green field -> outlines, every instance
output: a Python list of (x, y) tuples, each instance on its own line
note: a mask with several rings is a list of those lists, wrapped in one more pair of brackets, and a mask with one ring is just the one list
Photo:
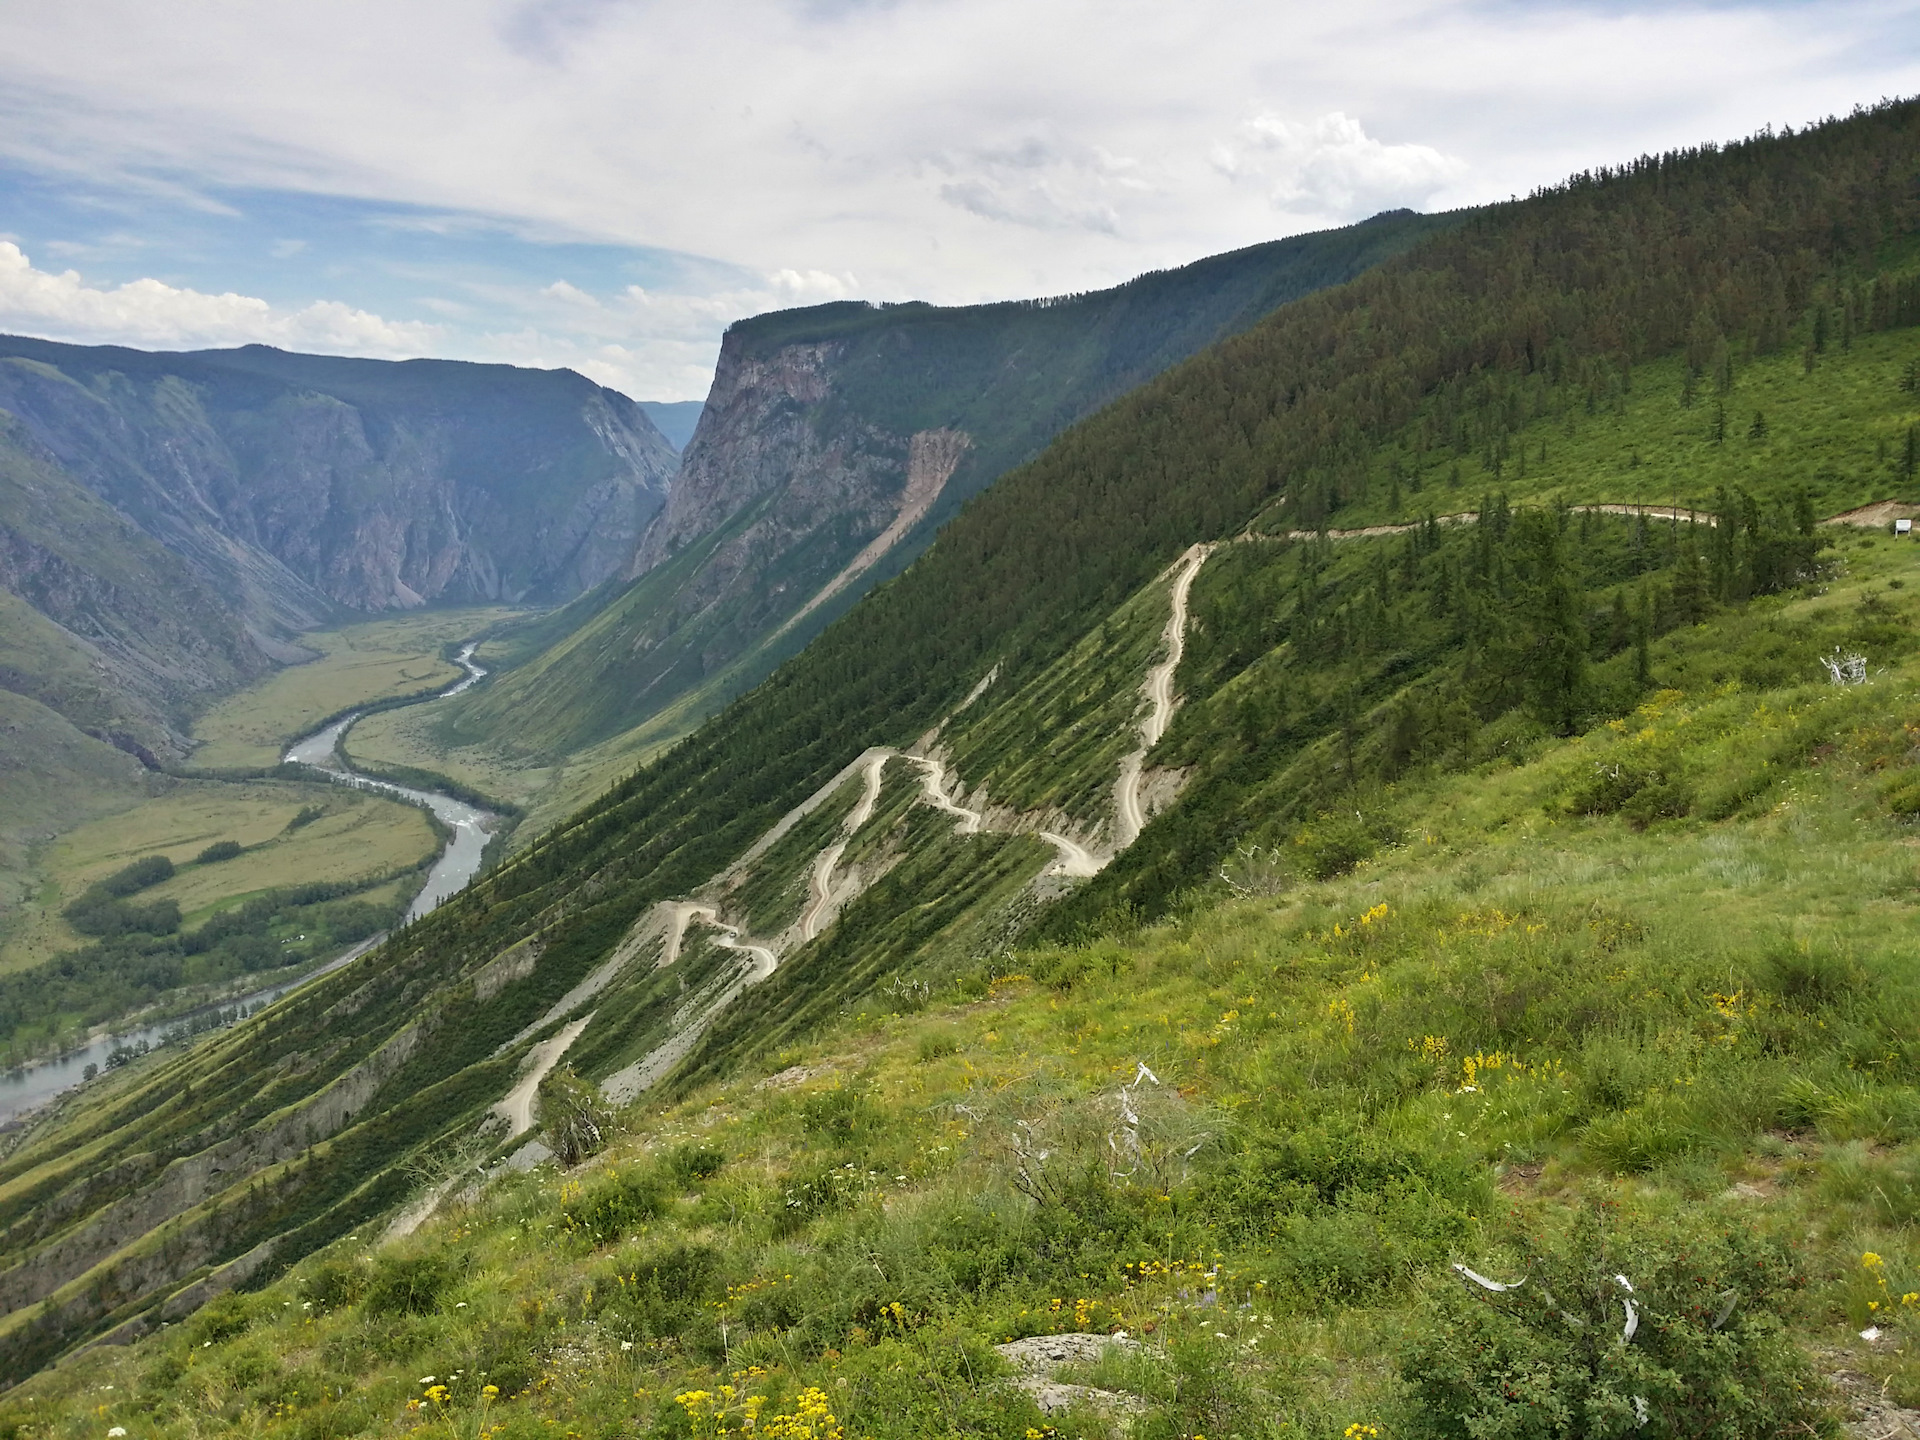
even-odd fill
[[(9, 1394), (3, 1416), (46, 1440), (83, 1440), (116, 1423), (159, 1437), (411, 1433), (424, 1416), (453, 1433), (712, 1435), (751, 1412), (776, 1435), (811, 1413), (851, 1436), (1113, 1435), (1097, 1396), (1050, 1416), (1037, 1411), (993, 1346), (1033, 1335), (1122, 1332), (1146, 1343), (1056, 1377), (1134, 1400), (1137, 1436), (1451, 1436), (1446, 1417), (1484, 1413), (1524, 1436), (1528, 1407), (1594, 1404), (1627, 1413), (1639, 1395), (1666, 1435), (1826, 1433), (1836, 1381), (1896, 1404), (1920, 1403), (1920, 1365), (1907, 1341), (1920, 1284), (1914, 1181), (1920, 1125), (1913, 1036), (1914, 736), (1920, 548), (1867, 533), (1843, 535), (1825, 584), (1725, 612), (1653, 647), (1662, 689), (1616, 720), (1459, 771), (1414, 774), (1395, 794), (1400, 840), (1346, 875), (1319, 883), (1247, 867), (1162, 921), (974, 963), (923, 1005), (872, 996), (740, 1073), (628, 1111), (607, 1153), (580, 1171), (509, 1177), (394, 1246), (365, 1225), (259, 1293), (233, 1296), (134, 1348), (97, 1347)], [(1653, 768), (1704, 796), (1731, 785), (1725, 818), (1638, 819), (1595, 805), (1592, 776)], [(1797, 678), (1749, 686), (1725, 675), (1859, 627), (1882, 635), (1865, 685)], [(1463, 1286), (1452, 1264), (1552, 1288), (1551, 1303)], [(1630, 1276), (1644, 1322), (1627, 1347), (1615, 1273)], [(795, 1065), (806, 1078), (770, 1089), (763, 1078)]]
[[(0, 719), (19, 734), (46, 732), (32, 751), (50, 759), (34, 770), (0, 767), (0, 972), (25, 968), (82, 942), (59, 918), (58, 910), (95, 880), (144, 854), (163, 853), (182, 864), (215, 840), (234, 839), (249, 848), (239, 859), (204, 868), (189, 868), (153, 895), (178, 900), (189, 917), (264, 889), (376, 875), (417, 861), (437, 844), (423, 816), (412, 808), (323, 785), (176, 781), (144, 772), (130, 756), (81, 734), (33, 700), (0, 691)], [(276, 764), (286, 744), (332, 714), (357, 704), (436, 690), (458, 677), (460, 669), (441, 657), (445, 647), (481, 633), (515, 612), (502, 607), (473, 607), (384, 618), (302, 637), (319, 658), (280, 670), (215, 705), (194, 726), (196, 768), (257, 768)], [(291, 815), (310, 803), (326, 807), (325, 821), (283, 836)], [(39, 634), (31, 625), (21, 625), (15, 650)]]
[(459, 678), (460, 669), (441, 657), (444, 647), (475, 636), (517, 612), (500, 606), (432, 611), (373, 621), (301, 636), (302, 643), (319, 652), (317, 659), (282, 670), (213, 707), (194, 724), (193, 735), (200, 744), (193, 757), (195, 767), (210, 769), (269, 766), (277, 762), (287, 743), (310, 730), (316, 722), (357, 704), (433, 692)]
[[(36, 856), (38, 887), (0, 947), (0, 972), (21, 969), (87, 943), (60, 918), (60, 910), (93, 883), (145, 856), (163, 854), (181, 868), (173, 878), (143, 893), (143, 898), (176, 900), (190, 923), (219, 906), (261, 891), (317, 882), (355, 880), (414, 864), (440, 844), (423, 812), (414, 807), (328, 783), (173, 781), (166, 792), (110, 816), (83, 824), (42, 847)], [(237, 858), (210, 865), (189, 864), (210, 843), (233, 839), (246, 848)], [(325, 811), (320, 818), (289, 831), (289, 821), (309, 806)]]

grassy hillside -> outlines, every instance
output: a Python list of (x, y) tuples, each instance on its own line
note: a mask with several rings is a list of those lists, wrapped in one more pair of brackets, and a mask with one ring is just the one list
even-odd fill
[[(556, 822), (602, 789), (609, 777), (592, 749), (635, 763), (768, 675), (876, 582), (903, 569), (965, 500), (1033, 456), (1063, 429), (1223, 336), (1239, 333), (1291, 299), (1348, 279), (1461, 220), (1394, 212), (1342, 229), (1277, 241), (1145, 276), (1114, 289), (1047, 300), (968, 307), (838, 304), (755, 317), (731, 327), (715, 392), (678, 484), (735, 486), (766, 468), (770, 475), (650, 572), (536, 622), (513, 642), (526, 661), (437, 718), (431, 744), (460, 753), (464, 764), (541, 776), (535, 812)], [(970, 440), (932, 509), (856, 582), (795, 624), (799, 612), (884, 526), (897, 504), (912, 434), (943, 429), (963, 431)], [(821, 397), (735, 417), (720, 400), (727, 374), (817, 350)], [(788, 436), (781, 427), (804, 410), (804, 436)], [(835, 457), (812, 470), (814, 439)]]
[[(1826, 591), (1778, 601), (1763, 627), (1745, 610), (1693, 629), (1662, 655), (1680, 679), (1616, 722), (1407, 785), (1401, 842), (1333, 881), (1252, 870), (1160, 923), (966, 967), (932, 997), (878, 996), (752, 1069), (622, 1116), (608, 1149), (581, 1171), (511, 1176), (459, 1201), (412, 1239), (387, 1245), (366, 1225), (259, 1292), (228, 1297), (140, 1346), (94, 1350), (8, 1395), (3, 1416), (25, 1436), (82, 1437), (114, 1424), (158, 1436), (639, 1431), (697, 1437), (752, 1416), (772, 1433), (1104, 1435), (1130, 1409), (1137, 1435), (1597, 1433), (1773, 1435), (1788, 1423), (1820, 1430), (1828, 1404), (1920, 1405), (1920, 1375), (1905, 1336), (1920, 1275), (1911, 1196), (1920, 1098), (1907, 1016), (1916, 1000), (1908, 934), (1919, 889), (1910, 846), (1916, 552), (1866, 535), (1846, 542)], [(1700, 785), (1772, 770), (1729, 819), (1640, 819), (1590, 811), (1594, 774), (1650, 760)], [(1726, 682), (1714, 664), (1772, 663), (1767, 631), (1786, 625), (1821, 641), (1867, 624), (1883, 637), (1867, 684)], [(1063, 1332), (1121, 1337), (1097, 1364), (1061, 1369), (1077, 1403), (1043, 1415), (997, 1344)], [(1553, 1286), (1551, 1301), (1489, 1294), (1447, 1270)], [(1616, 1339), (1626, 1319), (1613, 1273), (1631, 1279), (1641, 1319), (1631, 1346)]]
[[(1634, 1394), (1673, 1409), (1680, 1384), (1777, 1413), (1799, 1378), (1769, 1316), (1816, 1336), (1840, 1289), (1839, 1247), (1783, 1258), (1707, 1204), (1728, 1172), (1786, 1146), (1866, 1139), (1834, 1115), (1887, 1115), (1878, 1144), (1904, 1144), (1901, 959), (1911, 605), (1905, 550), (1873, 537), (1824, 555), (1807, 488), (1829, 453), (1791, 428), (1716, 524), (1649, 534), (1632, 518), (1515, 504), (1490, 483), (1480, 522), (1367, 540), (1282, 542), (1247, 533), (1335, 526), (1379, 453), (1404, 455), (1445, 396), (1548, 378), (1544, 413), (1561, 418), (1607, 374), (1685, 352), (1705, 312), (1739, 368), (1820, 333), (1815, 301), (1836, 286), (1861, 297), (1853, 336), (1911, 337), (1920, 107), (1892, 105), (1804, 134), (1648, 161), (1499, 208), (1352, 283), (1295, 304), (1100, 413), (972, 503), (929, 552), (749, 697), (372, 956), (192, 1053), (163, 1057), (77, 1099), (0, 1161), (5, 1355), (25, 1371), (82, 1336), (159, 1319), (163, 1296), (249, 1254), (271, 1271), (368, 1228), (415, 1187), (410, 1168), (512, 1147), (480, 1123), (536, 1044), (567, 1029), (581, 1074), (600, 1081), (669, 1034), (667, 1095), (865, 1044), (877, 1017), (971, 996), (994, 974), (1029, 973), (1048, 986), (964, 1058), (994, 1079), (962, 1115), (875, 1091), (876, 1118), (788, 1120), (767, 1095), (762, 1161), (725, 1157), (777, 1204), (729, 1193), (729, 1213), (693, 1209), (724, 1285), (794, 1273), (801, 1300), (746, 1324), (823, 1378), (837, 1359), (921, 1373), (876, 1337), (929, 1313), (939, 1334), (991, 1339), (1035, 1299), (1119, 1303), (1125, 1263), (1232, 1262), (1302, 1327), (1285, 1366), (1245, 1376), (1336, 1431), (1403, 1393), (1500, 1397), (1496, 1379), (1445, 1367), (1440, 1348), (1384, 1363), (1426, 1300), (1569, 1407), (1597, 1373), (1613, 1425)], [(958, 823), (973, 789), (1067, 811), (1090, 805), (1165, 618), (1167, 565), (1194, 541), (1215, 544), (1194, 590), (1183, 711), (1150, 763), (1187, 787), (1092, 883), (1076, 886), (1043, 811)], [(1488, 1164), (1510, 1143), (1544, 1165), (1536, 1269), (1594, 1337), (1620, 1321), (1618, 1296), (1562, 1275), (1633, 1273), (1665, 1348), (1569, 1358), (1562, 1322), (1449, 1307), (1448, 1260), (1512, 1277), (1529, 1242), (1490, 1208)], [(827, 927), (801, 943), (747, 931), (735, 898), (777, 922), (792, 913), (793, 875), (766, 874), (782, 817), (839, 794), (871, 746), (888, 757), (871, 816), (841, 840), (865, 868)], [(1134, 1061), (1145, 1059), (1219, 1147), (1180, 1170), (1098, 1163)], [(973, 1136), (956, 1209), (871, 1209), (859, 1196), (921, 1177), (906, 1154), (951, 1114)], [(387, 1360), (334, 1352), (327, 1375), (474, 1374), (497, 1352), (415, 1351), (467, 1333), (396, 1322)], [(634, 1388), (675, 1385), (715, 1359), (688, 1319), (635, 1320)], [(502, 1353), (553, 1356), (552, 1404), (597, 1352), (557, 1290), (521, 1320), (568, 1319), (565, 1345), (502, 1329)], [(669, 967), (663, 901), (703, 905), (778, 963), (764, 979), (704, 921)], [(1038, 1149), (1089, 1160), (1014, 1203), (1020, 1159), (993, 1155), (1024, 1119)], [(887, 1298), (852, 1299), (807, 1267), (866, 1242)], [(1186, 1274), (1179, 1285), (1223, 1336), (1269, 1303)], [(1569, 1200), (1585, 1185), (1627, 1208), (1617, 1260), (1577, 1227)], [(1852, 1245), (1881, 1183), (1818, 1192)], [(1167, 1411), (1166, 1435), (1252, 1428), (1225, 1397), (1216, 1416)], [(1699, 1296), (1742, 1295), (1738, 1334), (1700, 1335)], [(1494, 450), (1533, 420), (1513, 404), (1478, 421)], [(1218, 1358), (1142, 1386), (1181, 1404)], [(1870, 684), (1828, 686), (1820, 661), (1862, 653)], [(1811, 387), (1868, 383), (1815, 347)], [(1059, 777), (1021, 769), (1035, 734), (1058, 744)], [(1783, 1266), (1793, 1258), (1830, 1308), (1804, 1310)], [(1725, 1038), (1764, 993), (1777, 1028)], [(1026, 1060), (990, 1070), (985, 1048), (1027, 1034)], [(921, 1214), (928, 1248), (885, 1237)], [(988, 1356), (972, 1368), (948, 1392), (981, 1394)], [(676, 1271), (660, 1291), (706, 1295)]]

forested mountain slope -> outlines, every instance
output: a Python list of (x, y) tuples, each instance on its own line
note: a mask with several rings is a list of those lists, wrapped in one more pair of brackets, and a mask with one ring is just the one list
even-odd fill
[[(1873, 861), (1872, 935), (1901, 934), (1912, 886), (1895, 875), (1907, 759), (1898, 700), (1911, 646), (1904, 553), (1869, 544), (1823, 558), (1817, 517), (1896, 492), (1913, 431), (1920, 106), (1901, 102), (1803, 133), (1636, 162), (1479, 215), (1348, 284), (1296, 302), (1085, 421), (964, 508), (923, 557), (688, 740), (383, 948), (224, 1037), (81, 1094), (0, 1162), (9, 1363), (23, 1370), (90, 1332), (148, 1323), (170, 1291), (235, 1260), (216, 1285), (260, 1276), (372, 1223), (411, 1191), (410, 1158), (520, 1144), (478, 1127), (536, 1050), (623, 1095), (788, 1064), (840, 1017), (914, 1008), (1005, 963), (1076, 983), (1162, 953), (1135, 925), (1172, 908), (1197, 918), (1225, 892), (1325, 884), (1379, 855), (1421, 910), (1407, 956), (1468, 924), (1420, 866), (1427, 845), (1459, 859), (1461, 895), (1527, 866), (1539, 827), (1569, 822), (1567, 870), (1590, 886), (1520, 923), (1521, 884), (1469, 903), (1493, 947), (1558, 935), (1645, 1011), (1593, 1088), (1588, 1162), (1627, 1171), (1696, 1152), (1708, 1134), (1739, 1148), (1786, 1112), (1670, 1112), (1660, 1013), (1631, 979), (1692, 951), (1616, 911), (1578, 852), (1631, 826), (1672, 827), (1708, 862), (1773, 813), (1798, 775), (1822, 789), (1821, 834), (1854, 824)], [(1314, 969), (1322, 952), (1363, 960), (1365, 890), (1336, 887), (1285, 931), (1302, 971), (1215, 964), (1189, 931), (1164, 942), (1195, 1048), (1262, 1013), (1292, 1035), (1314, 1014), (1348, 1069), (1293, 1053), (1205, 1083), (1239, 1117), (1222, 1153), (1312, 1226), (1416, 1200), (1381, 1189), (1402, 1160), (1311, 1159), (1369, 1115), (1419, 1130), (1454, 1100), (1453, 1062), (1539, 1045), (1556, 1066), (1605, 1041), (1610, 990), (1551, 1014), (1518, 958), (1467, 957), (1428, 986)], [(1090, 1174), (1020, 1210), (1113, 1278), (1138, 1204)], [(1687, 524), (1560, 508), (1559, 497), (1671, 506), (1687, 448), (1732, 445), (1723, 417), (1756, 392), (1794, 396), (1737, 432), (1750, 447)], [(1905, 979), (1879, 937), (1861, 979), (1767, 980), (1784, 1006), (1860, 994), (1858, 1055), (1876, 1054)], [(876, 1315), (853, 1319), (755, 1319), (808, 1366), (879, 1342)], [(1456, 487), (1468, 520), (1336, 541), (1341, 515)], [(1470, 1221), (1486, 1214), (1487, 1153), (1436, 1139), (1416, 1169)], [(1168, 665), (1188, 704), (1140, 761), (1136, 802), (1153, 817), (1133, 843), (1113, 819)], [(1416, 1269), (1493, 1240), (1463, 1222), (1425, 1231), (1396, 1219), (1375, 1233)], [(804, 1227), (839, 1206), (833, 1181), (793, 1172)], [(1409, 1042), (1448, 1082), (1367, 1078)], [(1822, 661), (1860, 654), (1896, 679), (1829, 687)], [(1431, 1053), (1419, 1051), (1423, 992), (1458, 1003)], [(1782, 1054), (1844, 1067), (1825, 1037), (1794, 1029)], [(1275, 1254), (1252, 1215), (1220, 1212), (1218, 1225)], [(1384, 1293), (1336, 1276), (1325, 1303)], [(1829, 876), (1814, 908), (1839, 915), (1846, 887)], [(1099, 943), (1020, 950), (1048, 933)], [(1730, 1070), (1714, 1094), (1762, 1093)], [(1151, 1195), (1194, 1198), (1177, 1171)], [(1911, 1083), (1897, 1047), (1885, 1083)], [(1713, 910), (1723, 934), (1746, 901)]]
[(845, 303), (764, 315), (732, 326), (673, 493), (643, 539), (625, 587), (583, 604), (568, 630), (491, 688), (451, 708), (439, 731), (443, 743), (491, 743), (511, 753), (552, 758), (642, 727), (643, 744), (678, 735), (794, 653), (873, 584), (903, 569), (966, 499), (1033, 454), (1062, 429), (1218, 338), (1241, 331), (1283, 303), (1353, 276), (1459, 220), (1395, 212), (1343, 229), (1277, 241), (1142, 277), (1111, 290), (1047, 300), (959, 308)]

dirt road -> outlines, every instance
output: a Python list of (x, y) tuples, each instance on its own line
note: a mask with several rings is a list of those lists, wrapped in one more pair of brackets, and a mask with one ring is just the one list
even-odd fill
[(1135, 841), (1146, 822), (1140, 794), (1145, 757), (1164, 735), (1174, 711), (1173, 679), (1183, 655), (1190, 589), (1213, 546), (1196, 545), (1187, 552), (1172, 585), (1172, 610), (1163, 638), (1167, 657), (1149, 671), (1142, 688), (1150, 709), (1140, 726), (1140, 747), (1123, 759), (1115, 789), (1115, 849), (1123, 849)]
[(527, 1068), (513, 1088), (492, 1109), (508, 1123), (508, 1138), (514, 1138), (533, 1128), (533, 1111), (539, 1085), (558, 1064), (567, 1050), (592, 1019), (592, 1013), (570, 1023), (529, 1053)]
[(834, 872), (850, 840), (871, 818), (881, 793), (885, 765), (895, 752), (880, 750), (867, 752), (863, 773), (864, 787), (862, 796), (843, 826), (842, 839), (821, 852), (815, 859), (810, 878), (810, 904), (802, 919), (801, 934), (803, 941), (812, 939), (824, 928), (838, 897), (833, 881)]

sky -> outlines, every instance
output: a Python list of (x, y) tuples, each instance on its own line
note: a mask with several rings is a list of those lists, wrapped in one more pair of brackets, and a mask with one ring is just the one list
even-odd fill
[(1503, 199), (1633, 155), (1807, 122), (1920, 88), (1920, 0), (1524, 3), (1520, 0), (1159, 0), (330, 0), (64, 0), (59, 4), (0, 3), (0, 331), (167, 350), (248, 343), (397, 358), (423, 355), (572, 368), (641, 400), (704, 399), (725, 325), (760, 311), (841, 299), (961, 303), (1082, 291), (1262, 240), (1348, 223), (1400, 205), (1430, 211)]

